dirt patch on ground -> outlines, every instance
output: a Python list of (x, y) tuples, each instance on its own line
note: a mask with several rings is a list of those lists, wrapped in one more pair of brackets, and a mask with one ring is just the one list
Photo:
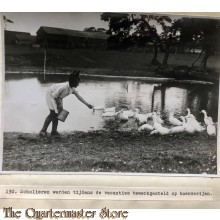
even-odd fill
[(3, 171), (31, 171), (76, 172), (96, 172), (131, 173), (161, 173), (184, 174), (217, 174), (217, 164), (216, 160), (217, 150), (217, 142), (216, 138), (209, 138), (205, 132), (192, 135), (184, 134), (186, 133), (164, 136), (149, 136), (149, 134), (144, 132), (139, 133), (136, 131), (108, 131), (103, 130), (99, 131), (85, 132), (64, 133), (59, 137), (55, 137), (39, 138), (37, 134), (15, 133), (4, 133), (3, 166)]

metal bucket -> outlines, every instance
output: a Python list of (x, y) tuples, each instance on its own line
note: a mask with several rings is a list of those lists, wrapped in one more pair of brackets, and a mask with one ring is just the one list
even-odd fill
[(64, 122), (69, 114), (69, 112), (67, 110), (63, 109), (62, 110), (58, 115), (57, 117), (58, 119), (59, 120), (63, 122)]

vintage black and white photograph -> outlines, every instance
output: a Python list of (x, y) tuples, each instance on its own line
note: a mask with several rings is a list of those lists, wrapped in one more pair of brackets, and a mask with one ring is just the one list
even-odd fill
[(204, 176), (217, 175), (217, 141), (220, 59), (220, 19), (166, 14), (93, 12), (51, 13), (14, 13), (2, 13), (4, 39), (5, 67), (2, 110), (3, 114), (3, 157), (2, 171), (25, 172), (49, 172), (105, 174), (135, 174), (200, 175)]

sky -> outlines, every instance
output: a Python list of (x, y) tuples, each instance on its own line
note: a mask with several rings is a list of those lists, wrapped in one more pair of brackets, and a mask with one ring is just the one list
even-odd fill
[[(32, 35), (36, 35), (37, 30), (42, 26), (54, 27), (75, 30), (79, 30), (83, 31), (85, 28), (90, 27), (103, 28), (108, 29), (108, 22), (102, 21), (100, 17), (102, 13), (100, 12), (10, 12), (1, 13), (11, 20), (15, 23), (6, 23), (5, 29), (7, 30), (24, 32), (28, 32)], [(174, 19), (180, 16), (173, 16)]]
[[(108, 29), (108, 22), (102, 21), (101, 16), (102, 12), (5, 12), (1, 14), (6, 15), (6, 18), (11, 20), (15, 23), (6, 23), (5, 29), (7, 30), (25, 32), (31, 33), (31, 35), (36, 35), (37, 30), (42, 26), (54, 27), (67, 29), (78, 30), (82, 31), (86, 28), (91, 27)], [(172, 15), (167, 15), (173, 19), (176, 19), (184, 16)], [(160, 32), (160, 26), (159, 29)]]
[(47, 13), (39, 12), (35, 12), (31, 13), (27, 12), (11, 12), (2, 14), (6, 16), (6, 18), (11, 20), (15, 23), (6, 23), (6, 30), (18, 31), (31, 33), (31, 35), (36, 35), (37, 30), (42, 26), (56, 27), (61, 28), (76, 30), (82, 30), (87, 27), (91, 27), (102, 28), (108, 29), (108, 23), (101, 20), (100, 17), (101, 13), (95, 12), (70, 12), (72, 13), (66, 12), (65, 13), (59, 12), (51, 12)]

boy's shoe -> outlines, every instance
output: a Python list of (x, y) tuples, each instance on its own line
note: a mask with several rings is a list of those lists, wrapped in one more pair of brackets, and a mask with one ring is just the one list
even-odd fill
[(61, 134), (56, 131), (52, 131), (51, 134), (51, 136), (61, 136), (59, 135)]
[(39, 136), (42, 137), (47, 137), (47, 132), (43, 131), (40, 131)]

